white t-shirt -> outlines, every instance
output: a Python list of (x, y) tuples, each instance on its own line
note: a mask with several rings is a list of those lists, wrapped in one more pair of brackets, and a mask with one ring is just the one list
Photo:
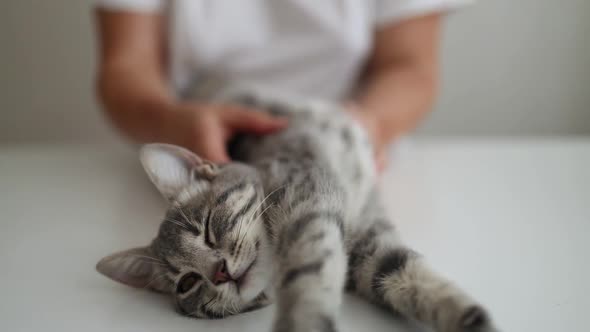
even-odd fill
[(469, 2), (469, 0), (241, 0), (234, 1), (219, 0), (96, 0), (99, 6), (114, 10), (139, 11), (146, 12), (161, 11), (169, 17), (169, 44), (171, 83), (179, 93), (206, 72), (232, 80), (266, 86), (296, 94), (332, 100), (339, 100), (349, 95), (353, 90), (359, 74), (371, 49), (373, 32), (381, 26), (395, 23), (408, 18), (434, 12), (448, 11)]

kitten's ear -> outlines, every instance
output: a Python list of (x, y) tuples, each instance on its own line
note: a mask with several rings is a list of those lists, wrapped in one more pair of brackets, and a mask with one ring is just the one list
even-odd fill
[(96, 266), (97, 271), (111, 279), (132, 287), (149, 289), (161, 292), (171, 292), (172, 288), (172, 284), (164, 275), (166, 272), (165, 267), (151, 252), (148, 247), (139, 247), (116, 253), (101, 259)]
[(208, 161), (202, 159), (188, 150), (177, 146), (165, 144), (149, 144), (142, 147), (140, 154), (141, 161), (150, 179), (162, 194), (170, 201), (175, 201), (179, 194), (190, 184), (199, 184), (206, 186), (218, 173), (218, 167), (214, 164)]

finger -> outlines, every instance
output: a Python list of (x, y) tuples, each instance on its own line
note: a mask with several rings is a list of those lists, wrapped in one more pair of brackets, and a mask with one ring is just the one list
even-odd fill
[(237, 109), (232, 109), (225, 114), (225, 121), (228, 126), (235, 130), (240, 131), (249, 132), (257, 134), (267, 134), (275, 132), (285, 128), (289, 124), (285, 118), (273, 116), (265, 113), (235, 108)]
[(219, 163), (220, 164), (230, 162), (230, 158), (226, 150), (225, 139), (222, 132), (218, 130), (213, 131), (209, 131), (206, 136), (202, 137), (199, 141), (197, 153), (201, 155), (203, 158), (215, 163)]
[(214, 163), (221, 164), (227, 163), (231, 161), (231, 160), (225, 149), (225, 145), (223, 142), (213, 141), (209, 141), (203, 151), (204, 158)]

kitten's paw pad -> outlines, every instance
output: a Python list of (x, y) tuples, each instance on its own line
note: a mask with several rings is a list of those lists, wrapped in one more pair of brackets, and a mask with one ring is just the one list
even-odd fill
[(485, 309), (479, 306), (472, 306), (466, 310), (460, 320), (461, 332), (498, 332), (493, 326), (491, 322), (490, 318)]
[(467, 330), (477, 328), (486, 324), (489, 320), (488, 316), (486, 312), (482, 307), (478, 306), (472, 306), (465, 311), (462, 316), (460, 320), (461, 327)]

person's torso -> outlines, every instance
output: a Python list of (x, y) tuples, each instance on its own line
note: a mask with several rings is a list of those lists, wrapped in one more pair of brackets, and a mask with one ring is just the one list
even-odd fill
[(373, 30), (373, 15), (371, 1), (343, 0), (285, 0), (279, 1), (257, 0), (223, 1), (215, 0), (175, 0), (170, 5), (170, 53), (173, 84), (180, 91), (190, 84), (191, 80), (209, 73), (231, 80), (269, 86), (292, 93), (333, 100), (345, 98), (354, 87), (371, 46)]

